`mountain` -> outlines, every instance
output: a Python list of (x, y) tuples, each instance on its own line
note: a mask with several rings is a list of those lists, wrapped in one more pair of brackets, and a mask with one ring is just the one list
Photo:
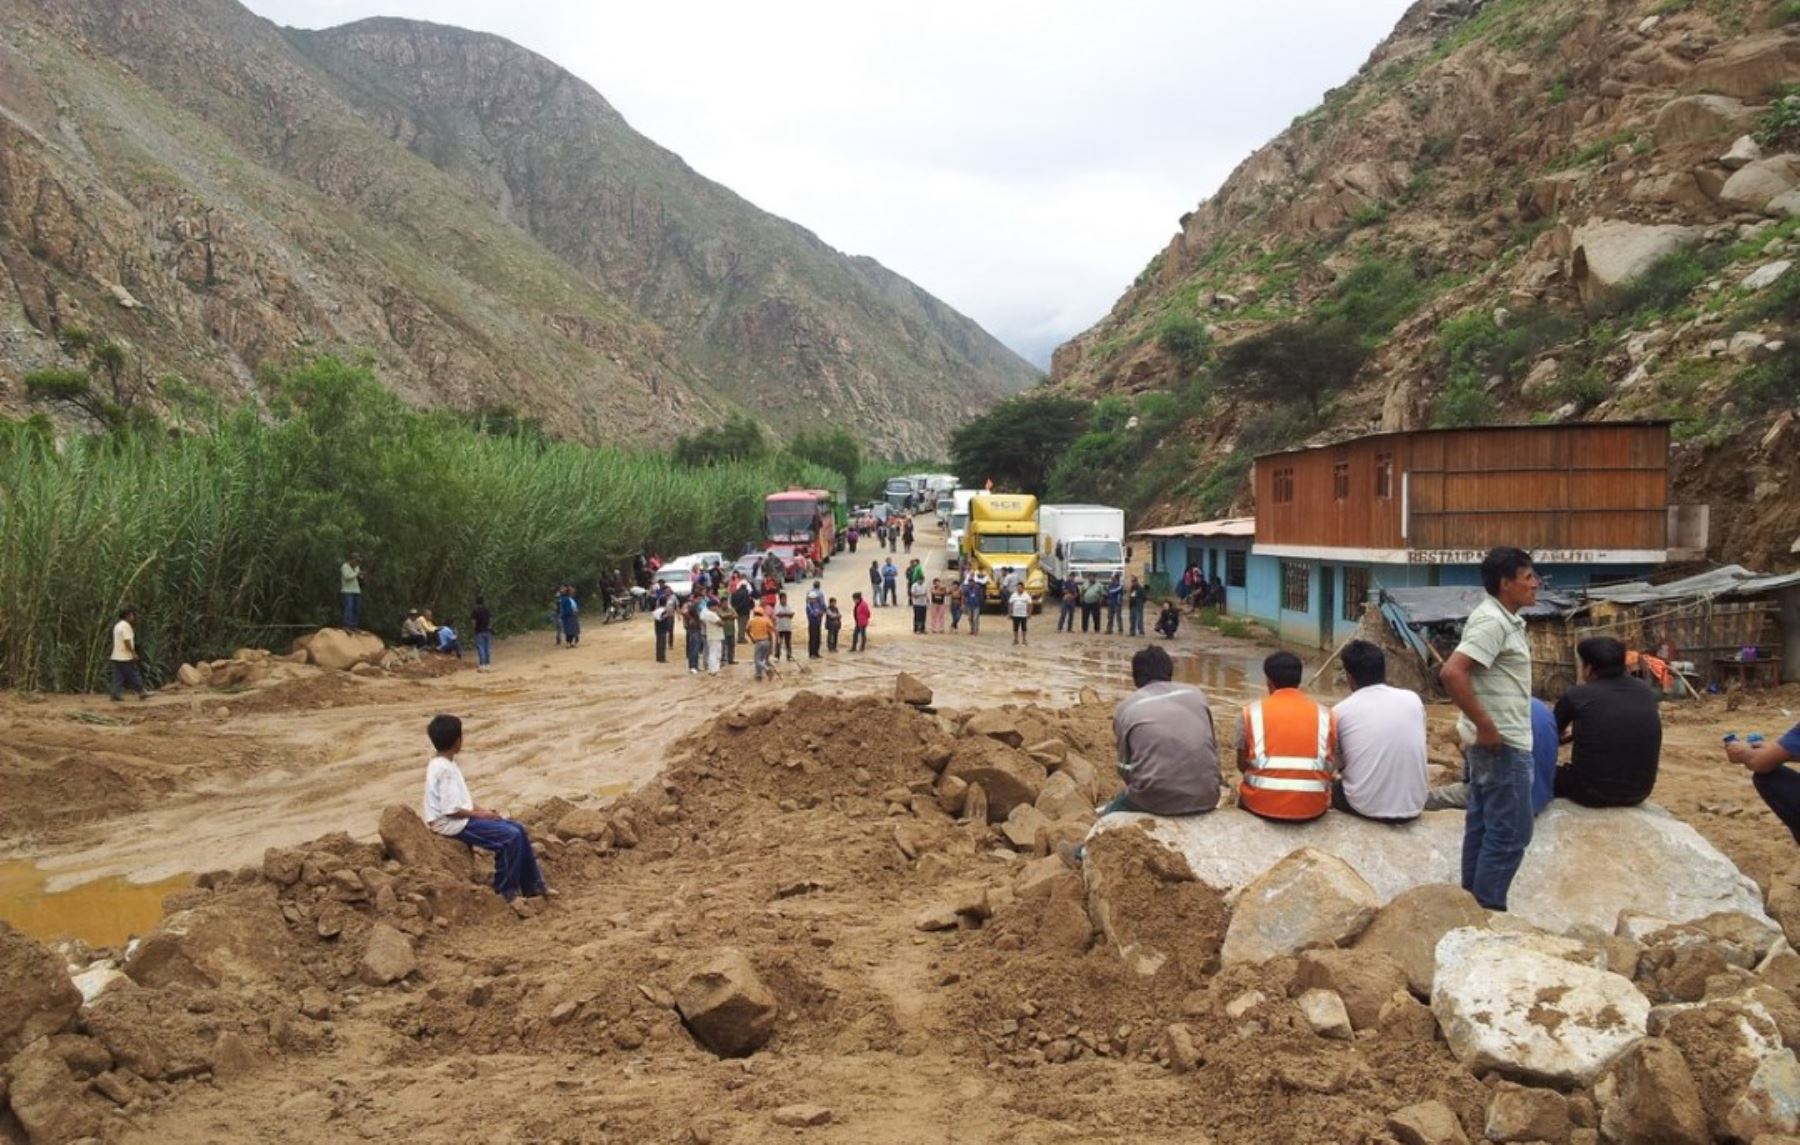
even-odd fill
[(1753, 563), (1784, 561), (1800, 530), (1799, 468), (1800, 328), (1800, 5), (1790, 0), (1428, 0), (1414, 6), (1352, 79), (1246, 160), (1190, 214), (1103, 321), (1055, 351), (1051, 380), (1065, 394), (1117, 398), (1148, 410), (1134, 471), (1156, 479), (1140, 492), (1151, 521), (1248, 508), (1249, 454), (1376, 431), (1484, 421), (1663, 418), (1674, 420), (1676, 499), (1711, 505), (1713, 554)]
[(297, 352), (368, 352), (409, 401), (468, 410), (509, 407), (580, 440), (657, 441), (746, 410), (781, 436), (818, 422), (850, 426), (878, 453), (938, 456), (957, 421), (1035, 380), (1036, 372), (967, 318), (870, 259), (845, 257), (802, 228), (759, 210), (635, 132), (595, 90), (547, 61), (496, 37), (400, 20), (372, 20), (320, 33), (281, 29), (227, 0), (0, 0), (0, 404), (20, 409), (24, 372), (65, 361), (55, 333), (74, 324), (122, 340), (148, 389), (170, 373), (238, 399), (258, 399), (257, 370)]

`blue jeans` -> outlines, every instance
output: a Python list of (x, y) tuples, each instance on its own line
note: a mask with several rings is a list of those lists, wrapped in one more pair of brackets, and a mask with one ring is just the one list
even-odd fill
[(1145, 603), (1138, 603), (1130, 606), (1129, 611), (1130, 626), (1128, 634), (1132, 636), (1145, 636)]
[(1772, 771), (1752, 776), (1754, 788), (1769, 808), (1793, 834), (1796, 842), (1800, 842), (1800, 773), (1786, 766), (1781, 766)]
[(491, 655), (491, 633), (485, 632), (477, 632), (474, 637), (476, 651), (479, 665), (484, 667), (490, 665)]
[(1075, 603), (1065, 598), (1060, 607), (1057, 628), (1057, 632), (1073, 631), (1075, 620)]
[(509, 901), (522, 893), (528, 896), (539, 896), (545, 894), (546, 886), (525, 828), (515, 821), (504, 819), (470, 819), (456, 838), (495, 853), (494, 890)]
[(1462, 884), (1485, 909), (1506, 911), (1508, 891), (1533, 835), (1532, 789), (1533, 761), (1529, 750), (1503, 744), (1495, 749), (1472, 746), (1464, 749), (1470, 784), (1462, 858)]
[(687, 663), (690, 671), (697, 671), (701, 669), (702, 665), (701, 661), (705, 653), (706, 642), (704, 633), (698, 630), (686, 632), (686, 646), (685, 644)]
[(361, 606), (361, 593), (341, 593), (343, 627), (348, 630), (356, 630), (360, 628)]

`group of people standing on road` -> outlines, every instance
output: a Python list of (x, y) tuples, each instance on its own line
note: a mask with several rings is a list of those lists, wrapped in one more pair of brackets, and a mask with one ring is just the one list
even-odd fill
[(860, 542), (872, 536), (878, 551), (884, 548), (891, 553), (898, 553), (903, 544), (905, 553), (910, 554), (915, 540), (914, 522), (912, 516), (901, 516), (883, 520), (867, 517), (849, 523), (845, 533), (845, 542), (849, 552), (855, 553)]
[[(666, 662), (680, 624), (689, 674), (718, 675), (723, 667), (735, 664), (738, 646), (751, 646), (755, 680), (773, 679), (779, 659), (795, 660), (793, 645), (796, 619), (805, 621), (807, 636), (807, 656), (812, 659), (838, 652), (845, 616), (836, 598), (827, 596), (816, 578), (804, 595), (801, 609), (797, 613), (780, 581), (767, 576), (758, 584), (736, 570), (721, 581), (697, 581), (686, 600), (660, 579), (651, 590), (651, 617), (654, 625), (656, 662)], [(853, 595), (849, 616), (852, 626), (851, 651), (864, 651), (873, 614), (869, 603), (859, 591)]]
[(1058, 599), (1060, 604), (1057, 631), (1074, 633), (1076, 613), (1080, 615), (1081, 632), (1102, 634), (1101, 619), (1104, 610), (1105, 620), (1104, 634), (1145, 635), (1145, 612), (1149, 596), (1148, 588), (1134, 575), (1126, 582), (1121, 574), (1115, 573), (1107, 580), (1091, 577), (1080, 580), (1072, 578), (1062, 584)]

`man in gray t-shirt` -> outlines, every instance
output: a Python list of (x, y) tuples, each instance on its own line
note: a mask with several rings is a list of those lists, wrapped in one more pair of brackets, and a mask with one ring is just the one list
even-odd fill
[(1480, 566), (1486, 597), (1465, 622), (1462, 639), (1440, 673), (1441, 682), (1463, 715), (1459, 723), (1470, 787), (1462, 856), (1462, 885), (1488, 910), (1506, 911), (1508, 891), (1532, 837), (1533, 746), (1531, 720), (1531, 656), (1521, 612), (1536, 602), (1540, 583), (1529, 554), (1516, 548), (1501, 547), (1491, 550)]
[(1215, 810), (1220, 798), (1220, 764), (1211, 712), (1205, 695), (1198, 688), (1172, 683), (1173, 665), (1165, 649), (1153, 645), (1136, 652), (1131, 666), (1137, 690), (1118, 705), (1113, 720), (1118, 752), (1118, 770), (1126, 788), (1100, 812), (1128, 811), (1167, 815), (1191, 815)]

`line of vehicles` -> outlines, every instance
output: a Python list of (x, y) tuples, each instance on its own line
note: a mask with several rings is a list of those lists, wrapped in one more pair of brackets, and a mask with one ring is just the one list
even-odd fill
[[(948, 533), (946, 561), (955, 570), (977, 569), (988, 577), (988, 602), (999, 604), (1006, 570), (1018, 575), (1035, 603), (1061, 594), (1067, 582), (1107, 581), (1126, 572), (1125, 517), (1123, 509), (1091, 504), (1040, 504), (1036, 496), (959, 488), (956, 476), (946, 474), (912, 474), (889, 479), (884, 501), (851, 509), (839, 492), (823, 489), (791, 489), (768, 494), (764, 501), (763, 542), (730, 564), (750, 578), (760, 577), (772, 561), (782, 569), (784, 581), (793, 582), (815, 575), (842, 547), (850, 517), (886, 519), (890, 514), (931, 508)], [(722, 551), (687, 554), (665, 563), (657, 573), (683, 599), (691, 593), (694, 571), (728, 564)]]

